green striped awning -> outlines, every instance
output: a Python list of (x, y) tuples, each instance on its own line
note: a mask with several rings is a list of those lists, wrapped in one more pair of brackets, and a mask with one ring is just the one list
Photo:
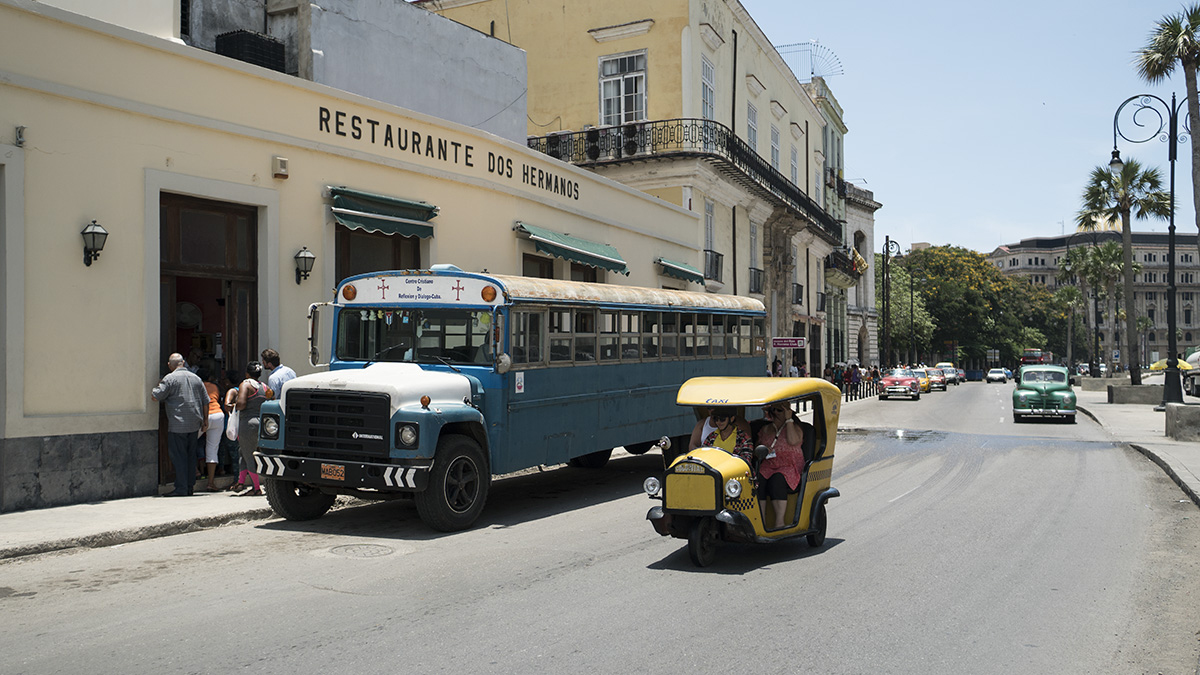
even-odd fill
[(630, 273), (627, 265), (615, 247), (560, 233), (521, 222), (517, 222), (512, 229), (535, 243), (536, 249), (540, 252), (589, 266), (600, 268), (627, 275)]
[(654, 262), (662, 266), (662, 273), (667, 276), (686, 281), (699, 284), (703, 286), (705, 282), (703, 274), (695, 268), (685, 263), (676, 262), (663, 258), (658, 258)]
[(333, 200), (333, 214), (336, 221), (345, 227), (372, 232), (380, 232), (391, 235), (411, 236), (425, 238), (434, 236), (433, 226), (429, 221), (439, 213), (439, 207), (425, 202), (393, 197), (355, 190), (344, 187), (330, 187)]

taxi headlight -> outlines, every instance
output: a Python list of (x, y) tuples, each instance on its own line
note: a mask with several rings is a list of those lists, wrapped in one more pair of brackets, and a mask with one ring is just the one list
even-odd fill
[(278, 437), (279, 429), (279, 422), (277, 417), (273, 415), (262, 415), (261, 420), (260, 431), (263, 438), (270, 439), (274, 439)]
[(740, 481), (734, 478), (731, 478), (726, 482), (724, 490), (727, 497), (731, 499), (736, 499), (742, 494), (742, 485)]
[(661, 495), (661, 481), (657, 478), (653, 476), (646, 478), (643, 484), (643, 488), (647, 495), (651, 497), (657, 497)]

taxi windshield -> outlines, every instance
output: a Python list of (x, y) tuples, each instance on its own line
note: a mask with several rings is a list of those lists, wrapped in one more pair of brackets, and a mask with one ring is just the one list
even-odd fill
[(383, 362), (439, 363), (484, 365), (492, 362), (491, 345), (488, 338), (492, 323), (492, 314), (487, 311), (459, 309), (416, 309), (366, 308), (356, 307), (342, 309), (339, 316), (335, 352), (338, 359)]
[(1064, 373), (1056, 371), (1027, 371), (1022, 374), (1022, 382), (1027, 383), (1066, 383), (1066, 378)]

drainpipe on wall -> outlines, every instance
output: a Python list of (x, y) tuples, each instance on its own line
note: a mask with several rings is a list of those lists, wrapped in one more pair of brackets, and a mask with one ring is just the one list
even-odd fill
[[(731, 264), (733, 283), (732, 291), (733, 295), (738, 295), (737, 248), (737, 232), (736, 203), (731, 208), (732, 220), (732, 241)], [(731, 29), (732, 37), (733, 63), (733, 86), (731, 90), (731, 131), (734, 127), (734, 121), (736, 114), (737, 61), (737, 32)]]

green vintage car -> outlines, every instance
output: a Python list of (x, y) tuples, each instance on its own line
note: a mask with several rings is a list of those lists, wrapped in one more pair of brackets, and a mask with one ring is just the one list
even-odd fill
[(1067, 419), (1074, 424), (1076, 415), (1076, 396), (1071, 387), (1071, 379), (1066, 367), (1049, 365), (1026, 365), (1021, 368), (1018, 374), (1016, 387), (1012, 395), (1014, 423), (1018, 423), (1027, 417), (1041, 417)]

